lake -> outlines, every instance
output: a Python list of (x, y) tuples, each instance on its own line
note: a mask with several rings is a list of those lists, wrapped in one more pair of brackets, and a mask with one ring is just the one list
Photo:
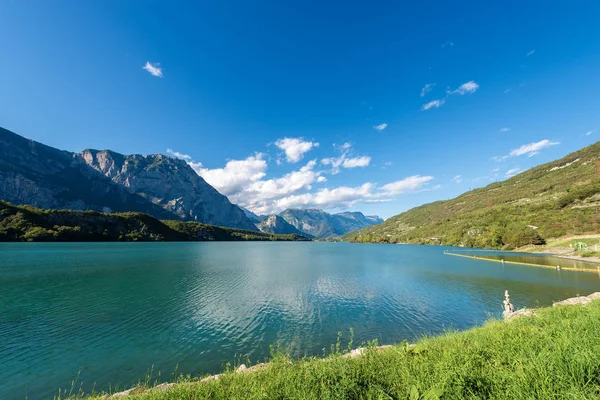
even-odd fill
[(227, 362), (263, 361), (269, 354), (269, 346), (279, 342), (296, 356), (317, 355), (336, 341), (338, 331), (347, 339), (350, 327), (355, 331), (354, 345), (377, 338), (380, 344), (394, 343), (454, 329), (466, 329), (501, 314), (504, 289), (508, 289), (515, 307), (549, 306), (555, 301), (600, 290), (599, 275), (496, 263), (442, 254), (447, 247), (399, 245), (367, 245), (343, 243), (295, 243), (249, 242), (189, 243), (28, 243), (0, 244), (0, 399), (49, 398), (61, 389), (70, 389), (73, 379), (85, 390), (129, 387), (152, 371), (153, 378), (170, 380), (174, 372), (196, 375), (219, 372)]

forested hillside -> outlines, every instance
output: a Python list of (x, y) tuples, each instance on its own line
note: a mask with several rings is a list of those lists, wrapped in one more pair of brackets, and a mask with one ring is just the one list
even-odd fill
[(299, 235), (276, 235), (240, 229), (222, 227), (193, 222), (185, 222), (173, 220), (162, 221), (146, 214), (133, 212), (123, 213), (103, 213), (92, 211), (46, 210), (28, 206), (16, 206), (0, 200), (0, 241), (137, 241), (202, 241), (281, 240), (309, 240)]

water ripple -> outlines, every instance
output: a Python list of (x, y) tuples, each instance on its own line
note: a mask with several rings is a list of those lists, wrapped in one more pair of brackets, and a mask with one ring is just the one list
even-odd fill
[(76, 244), (1, 244), (0, 286), (0, 399), (49, 398), (60, 388), (68, 388), (79, 373), (83, 388), (127, 387), (141, 379), (153, 368), (161, 373), (161, 379), (169, 379), (173, 371), (196, 374), (217, 372), (225, 363), (248, 358), (261, 362), (269, 353), (269, 346), (278, 342), (297, 356), (320, 354), (336, 341), (339, 331), (347, 341), (350, 327), (355, 330), (355, 344), (376, 338), (382, 343), (393, 343), (443, 331), (448, 328), (465, 329), (501, 312), (500, 304), (506, 288), (517, 306), (547, 305), (559, 299), (600, 290), (598, 276), (483, 262), (443, 255), (444, 248), (415, 246), (366, 246), (336, 243), (84, 243)]

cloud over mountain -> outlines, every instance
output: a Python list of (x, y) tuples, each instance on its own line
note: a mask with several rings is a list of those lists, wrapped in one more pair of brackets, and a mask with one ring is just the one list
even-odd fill
[(497, 161), (503, 161), (508, 158), (526, 155), (529, 157), (532, 157), (538, 154), (542, 149), (561, 144), (558, 142), (553, 142), (547, 139), (539, 141), (526, 144), (514, 149), (508, 154), (504, 156), (498, 156), (492, 157), (492, 160)]
[[(395, 196), (414, 192), (426, 186), (434, 177), (416, 175), (382, 185), (371, 182), (365, 182), (356, 186), (341, 185), (330, 187), (321, 187), (328, 182), (326, 175), (338, 175), (342, 170), (369, 167), (372, 157), (362, 155), (353, 156), (353, 147), (349, 142), (334, 146), (340, 155), (321, 159), (319, 163), (315, 158), (297, 169), (277, 177), (267, 178), (268, 162), (269, 158), (267, 154), (258, 152), (241, 160), (228, 160), (223, 168), (207, 168), (202, 163), (194, 161), (189, 155), (168, 148), (169, 155), (185, 160), (201, 176), (221, 193), (225, 195), (234, 203), (259, 214), (278, 212), (288, 208), (312, 208), (335, 209), (349, 208), (358, 203), (368, 204), (392, 201)], [(278, 148), (295, 149), (290, 151), (291, 157), (294, 161), (315, 146), (313, 142), (307, 142), (300, 140), (281, 141)], [(326, 169), (318, 169), (319, 165), (329, 167)], [(318, 184), (321, 188), (315, 190), (313, 186)], [(313, 143), (310, 146), (301, 143)]]

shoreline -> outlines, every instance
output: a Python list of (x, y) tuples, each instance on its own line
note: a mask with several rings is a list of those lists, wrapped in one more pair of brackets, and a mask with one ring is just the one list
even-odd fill
[(548, 255), (554, 257), (571, 260), (578, 261), (600, 265), (600, 258), (596, 257), (583, 257), (575, 255), (563, 255), (560, 253), (554, 253), (562, 250), (550, 250), (548, 251), (525, 251), (526, 253), (535, 254), (541, 254)]
[[(248, 367), (244, 364), (218, 374), (211, 375), (182, 382), (166, 382), (151, 387), (137, 386), (117, 393), (101, 393), (85, 396), (86, 399), (111, 400), (125, 398), (131, 395), (145, 397), (158, 393), (164, 393), (165, 398), (169, 398), (166, 392), (181, 389), (199, 390), (207, 385), (218, 384), (227, 385), (231, 384), (232, 380), (243, 375), (252, 375), (259, 377), (256, 373), (269, 373), (272, 368), (281, 368), (282, 361), (273, 359), (268, 361)], [(448, 339), (448, 335), (439, 335), (419, 340), (411, 344), (404, 342), (388, 345), (361, 347), (343, 352), (337, 352), (325, 357), (313, 357), (308, 360), (294, 360), (287, 358), (282, 362), (290, 368), (301, 363), (331, 363), (330, 367), (334, 368), (340, 362), (344, 363), (356, 360), (366, 360), (378, 354), (382, 356), (398, 353), (412, 354), (412, 356), (425, 354), (428, 344), (438, 341), (448, 341), (447, 346), (452, 344)], [(523, 308), (507, 314), (503, 314), (503, 319), (491, 319), (482, 324), (466, 330), (454, 333), (454, 335), (477, 335), (479, 331), (488, 329), (491, 324), (495, 324), (495, 330), (503, 327), (508, 329), (520, 320), (535, 321), (548, 313), (561, 310), (578, 309), (572, 306), (577, 305), (579, 309), (589, 305), (600, 299), (600, 291), (584, 296), (575, 297), (553, 303), (552, 306), (533, 309)]]
[[(503, 260), (492, 259), (483, 257), (479, 257), (463, 254), (455, 253), (444, 251), (443, 254), (448, 255), (467, 258), (476, 260), (480, 260), (490, 262), (503, 263)], [(557, 269), (556, 266), (523, 262), (511, 261), (504, 260), (504, 264), (519, 265), (537, 267), (545, 268), (550, 269)], [(598, 273), (598, 270), (582, 268), (564, 267), (560, 267), (560, 271), (564, 270), (567, 271), (579, 272)], [(593, 264), (598, 264), (598, 269), (600, 269), (600, 263), (593, 262)], [(550, 255), (559, 258), (567, 259), (565, 257), (559, 257), (554, 255)], [(547, 254), (545, 253), (536, 253), (539, 254)], [(581, 261), (580, 259), (575, 261)]]

